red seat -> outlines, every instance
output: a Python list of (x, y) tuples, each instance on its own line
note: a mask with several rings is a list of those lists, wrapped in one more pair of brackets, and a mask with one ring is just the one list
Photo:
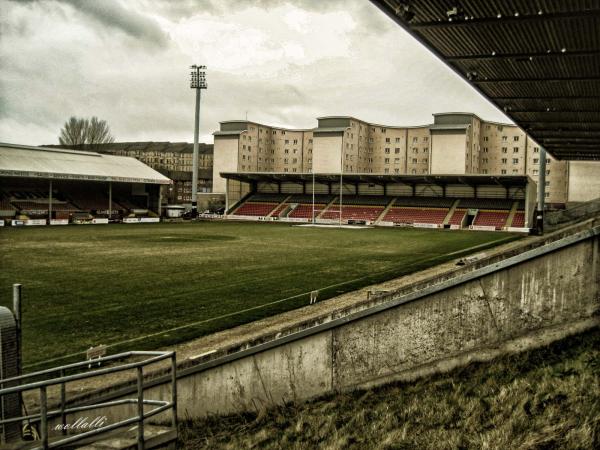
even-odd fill
[(515, 227), (525, 227), (525, 216), (524, 212), (516, 212), (514, 217), (513, 219), (512, 226)]
[(475, 219), (472, 225), (489, 226), (493, 226), (499, 229), (505, 226), (509, 214), (508, 212), (490, 211), (482, 211), (480, 210)]
[[(354, 220), (375, 221), (384, 209), (384, 207), (354, 206), (342, 206), (342, 220)], [(340, 215), (339, 205), (333, 205), (320, 217), (326, 219), (338, 219)]]
[(246, 202), (234, 211), (234, 215), (257, 216), (266, 216), (278, 205), (273, 203), (258, 203)]
[(393, 207), (388, 211), (384, 219), (386, 221), (397, 223), (406, 223), (410, 224), (417, 223), (423, 223), (442, 224), (445, 218), (448, 213), (449, 209), (417, 208), (397, 208)]
[(450, 225), (462, 225), (463, 220), (466, 213), (466, 210), (460, 210), (456, 209), (453, 213), (449, 222)]

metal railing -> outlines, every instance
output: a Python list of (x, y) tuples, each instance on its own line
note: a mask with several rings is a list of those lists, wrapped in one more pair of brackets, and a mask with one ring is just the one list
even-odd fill
[[(21, 423), (25, 421), (40, 423), (40, 445), (29, 450), (44, 450), (56, 448), (129, 425), (137, 423), (137, 449), (141, 450), (145, 449), (144, 428), (144, 420), (167, 410), (172, 409), (172, 426), (177, 431), (177, 394), (176, 381), (177, 373), (175, 352), (145, 351), (131, 351), (48, 369), (10, 378), (0, 379), (0, 401), (6, 394), (21, 394), (25, 391), (39, 390), (39, 413), (26, 415), (0, 420), (0, 425), (17, 422)], [(137, 398), (123, 399), (100, 403), (91, 404), (66, 408), (66, 383), (74, 381), (106, 375), (136, 368), (137, 374)], [(117, 406), (127, 404), (137, 404), (137, 412), (135, 416), (104, 426), (49, 442), (49, 419), (60, 417), (62, 434), (66, 435), (68, 414), (95, 409)], [(144, 399), (144, 367), (171, 358), (170, 378), (172, 386), (170, 401)], [(137, 356), (149, 357), (143, 360), (70, 375), (65, 375), (69, 371), (84, 368), (89, 365), (121, 360)], [(58, 409), (48, 410), (47, 388), (55, 385), (60, 385), (60, 405)], [(50, 376), (53, 378), (22, 384), (25, 380)], [(144, 412), (144, 405), (155, 406), (150, 411)], [(18, 385), (4, 388), (5, 384), (19, 383)]]

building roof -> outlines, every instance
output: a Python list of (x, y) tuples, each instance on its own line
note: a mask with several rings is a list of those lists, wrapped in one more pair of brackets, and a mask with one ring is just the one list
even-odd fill
[(74, 180), (127, 182), (133, 183), (170, 184), (171, 180), (133, 157), (116, 156), (87, 151), (83, 151), (54, 148), (50, 148), (0, 143), (0, 176), (6, 176), (36, 178)]
[(412, 0), (406, 3), (395, 0), (370, 0), (494, 104), (536, 141), (558, 159), (600, 160), (600, 41), (600, 0), (546, 1), (512, 0), (466, 1)]
[[(522, 187), (534, 181), (527, 176), (518, 175), (514, 176), (506, 175), (499, 176), (481, 175), (394, 175), (354, 174), (344, 174), (343, 178), (346, 183), (367, 183), (381, 185), (393, 183), (411, 185), (420, 184), (443, 185), (460, 184), (470, 186), (481, 185), (511, 187)], [(313, 173), (279, 173), (257, 172), (221, 172), (220, 177), (249, 183), (256, 182), (313, 182)], [(319, 183), (340, 183), (340, 173), (314, 173), (314, 180)]]
[[(80, 145), (45, 145), (44, 148), (57, 148), (88, 151), (100, 153), (113, 153), (117, 151), (161, 152), (184, 153), (193, 153), (193, 144), (184, 142), (164, 142), (142, 141), (140, 142), (119, 142), (103, 144), (98, 144), (90, 145), (86, 144)], [(199, 154), (213, 154), (213, 144), (199, 143)]]
[(433, 124), (428, 127), (432, 130), (465, 130), (471, 125), (467, 124)]

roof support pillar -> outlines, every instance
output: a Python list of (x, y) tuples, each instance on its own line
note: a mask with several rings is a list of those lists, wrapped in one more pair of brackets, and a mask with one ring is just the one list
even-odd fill
[(387, 183), (383, 183), (383, 186), (384, 196), (387, 196), (387, 188), (388, 184)]
[(49, 181), (49, 188), (48, 207), (48, 225), (52, 224), (51, 223), (52, 217), (52, 205), (53, 197), (52, 199), (53, 191), (53, 183), (51, 178)]
[(544, 219), (545, 199), (545, 187), (546, 165), (546, 149), (540, 146), (539, 170), (538, 185), (538, 195), (536, 211), (535, 224), (536, 234), (542, 235), (544, 230), (543, 223)]
[(108, 193), (109, 195), (108, 206), (109, 220), (112, 215), (112, 181), (110, 181), (108, 182), (109, 188)]

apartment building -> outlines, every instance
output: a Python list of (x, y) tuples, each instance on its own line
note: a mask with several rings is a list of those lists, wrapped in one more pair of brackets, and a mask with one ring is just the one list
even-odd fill
[[(349, 116), (319, 117), (316, 129), (285, 129), (247, 121), (228, 121), (220, 123), (220, 130), (214, 133), (213, 192), (224, 192), (225, 184), (219, 172), (240, 172), (323, 173), (366, 173), (387, 175), (460, 174), (514, 175), (528, 175), (537, 182), (539, 175), (539, 162), (540, 146), (515, 125), (485, 121), (471, 113), (434, 113), (434, 123), (415, 127), (392, 126), (373, 124)], [(584, 186), (591, 173), (600, 178), (600, 164), (592, 162), (579, 163), (556, 160), (547, 154), (546, 181), (546, 199), (548, 203), (562, 204), (598, 194), (586, 192)]]

